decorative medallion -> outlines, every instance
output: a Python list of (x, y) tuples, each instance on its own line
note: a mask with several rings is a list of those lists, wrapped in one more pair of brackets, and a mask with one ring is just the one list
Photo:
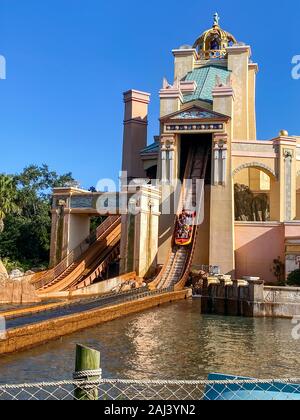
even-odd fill
[(217, 115), (208, 111), (203, 111), (196, 108), (195, 109), (184, 111), (171, 118), (171, 120), (190, 119), (215, 119)]

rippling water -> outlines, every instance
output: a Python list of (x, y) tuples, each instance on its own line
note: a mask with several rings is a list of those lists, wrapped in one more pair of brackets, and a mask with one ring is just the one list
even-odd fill
[(192, 300), (167, 305), (121, 319), (66, 337), (62, 339), (16, 355), (2, 356), (0, 360), (0, 383), (13, 383), (58, 379), (70, 379), (73, 371), (75, 343), (80, 343), (88, 345), (100, 350), (102, 355), (102, 365), (104, 377), (143, 379), (202, 379), (212, 372), (251, 376), (260, 378), (279, 377), (300, 377), (300, 362), (299, 358), (300, 342), (292, 339), (291, 332), (293, 327), (290, 320), (272, 319), (251, 319), (228, 317), (206, 316), (200, 315), (200, 301)]

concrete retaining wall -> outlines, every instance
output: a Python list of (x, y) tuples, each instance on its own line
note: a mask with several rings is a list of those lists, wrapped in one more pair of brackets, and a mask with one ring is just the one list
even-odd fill
[(78, 289), (66, 291), (58, 292), (40, 292), (39, 295), (43, 300), (56, 299), (65, 299), (84, 298), (90, 296), (94, 296), (103, 295), (112, 292), (116, 288), (120, 287), (124, 283), (130, 280), (137, 281), (137, 277), (135, 272), (127, 274), (93, 284), (89, 286)]
[(264, 286), (263, 282), (259, 280), (250, 282), (240, 281), (227, 282), (217, 280), (212, 282), (204, 282), (202, 293), (202, 313), (212, 313), (222, 315), (257, 317), (292, 318), (300, 314), (300, 288)]

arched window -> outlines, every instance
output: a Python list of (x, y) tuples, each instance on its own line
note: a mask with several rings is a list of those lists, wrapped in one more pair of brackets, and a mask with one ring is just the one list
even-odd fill
[(216, 51), (214, 50), (218, 50), (222, 49), (220, 47), (220, 40), (218, 36), (214, 36), (210, 42), (210, 50)]
[(235, 172), (234, 177), (234, 187), (235, 209), (235, 221), (250, 221), (263, 222), (271, 220), (271, 211), (270, 207), (271, 193), (271, 179), (269, 175), (259, 167), (249, 167)]

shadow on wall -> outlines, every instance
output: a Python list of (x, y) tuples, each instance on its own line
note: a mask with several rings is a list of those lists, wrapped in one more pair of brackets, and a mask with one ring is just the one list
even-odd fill
[(252, 225), (248, 224), (243, 225), (243, 224), (236, 223), (235, 230), (235, 242), (236, 248), (235, 252), (236, 264), (236, 277), (241, 278), (245, 276), (252, 276), (259, 277), (267, 283), (276, 283), (277, 279), (273, 272), (274, 260), (280, 257), (281, 261), (285, 261), (285, 248), (284, 244), (285, 238), (285, 233), (283, 225), (277, 225), (265, 226), (257, 224)]

